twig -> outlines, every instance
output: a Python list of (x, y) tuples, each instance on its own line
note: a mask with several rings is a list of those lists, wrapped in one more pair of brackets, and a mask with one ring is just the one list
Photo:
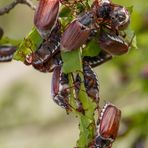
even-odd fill
[(13, 9), (17, 4), (24, 4), (28, 6), (32, 9), (35, 10), (36, 8), (36, 7), (32, 2), (31, 0), (14, 0), (14, 1), (2, 8), (0, 8), (0, 15), (2, 15), (6, 13), (10, 13), (8, 12)]
[(35, 10), (36, 8), (36, 7), (32, 2), (31, 0), (18, 0), (22, 2), (19, 2), (27, 5), (32, 9)]

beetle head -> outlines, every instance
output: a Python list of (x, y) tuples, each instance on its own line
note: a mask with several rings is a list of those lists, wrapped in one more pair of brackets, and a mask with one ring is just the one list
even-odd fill
[(130, 21), (130, 16), (128, 11), (125, 7), (119, 6), (115, 6), (110, 15), (111, 19), (111, 26), (116, 29), (119, 30), (117, 29), (122, 30), (124, 29), (129, 25)]
[(103, 137), (99, 136), (96, 138), (96, 147), (94, 148), (110, 148), (112, 144), (112, 140), (108, 139), (104, 139)]

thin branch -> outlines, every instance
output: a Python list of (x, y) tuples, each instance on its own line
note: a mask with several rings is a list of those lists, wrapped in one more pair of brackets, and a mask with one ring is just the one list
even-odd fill
[(24, 4), (28, 6), (32, 9), (35, 10), (36, 8), (36, 7), (32, 2), (31, 0), (14, 0), (14, 1), (2, 8), (0, 8), (0, 15), (2, 15), (6, 13), (10, 13), (8, 12), (13, 9), (17, 4)]
[(19, 0), (20, 2), (20, 3), (28, 5), (31, 9), (35, 10), (36, 8), (37, 7), (33, 4), (31, 0)]

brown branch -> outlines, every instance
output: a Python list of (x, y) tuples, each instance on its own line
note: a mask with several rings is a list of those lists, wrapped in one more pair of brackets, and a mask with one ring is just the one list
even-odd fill
[(2, 8), (0, 8), (0, 15), (2, 15), (6, 13), (10, 13), (8, 12), (13, 9), (17, 4), (24, 4), (28, 6), (32, 9), (35, 10), (36, 8), (36, 7), (32, 2), (31, 0), (14, 0), (14, 1)]

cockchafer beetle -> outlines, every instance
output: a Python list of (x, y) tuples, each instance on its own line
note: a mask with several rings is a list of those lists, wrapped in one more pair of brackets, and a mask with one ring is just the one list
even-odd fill
[(122, 36), (118, 35), (116, 35), (116, 33), (109, 31), (111, 32), (109, 32), (102, 30), (100, 33), (99, 40), (99, 44), (101, 49), (107, 52), (112, 55), (121, 55), (127, 53), (131, 45), (132, 41), (134, 37), (134, 34), (130, 42), (128, 44)]
[(92, 69), (90, 65), (86, 64), (83, 65), (84, 79), (84, 83), (86, 90), (86, 94), (87, 92), (88, 96), (92, 98), (94, 102), (95, 101), (97, 104), (98, 105), (99, 103), (99, 84), (97, 76), (93, 70)]
[(0, 39), (1, 39), (4, 33), (2, 28), (0, 26)]
[[(81, 83), (84, 83), (85, 89), (86, 92), (89, 97), (95, 102), (96, 102), (97, 106), (99, 106), (99, 84), (98, 79), (95, 73), (90, 66), (91, 65), (89, 65), (85, 63), (84, 65), (83, 63), (83, 73), (82, 71), (84, 78), (84, 80), (82, 80), (79, 74), (80, 73), (77, 73), (74, 79), (74, 87), (77, 101), (78, 99), (79, 101), (79, 93), (80, 91), (84, 91), (85, 90), (81, 90)], [(79, 104), (81, 104), (80, 102)]]
[(110, 103), (107, 103), (103, 108), (100, 114), (99, 119), (99, 123), (97, 131), (96, 140), (95, 138), (96, 148), (111, 148), (112, 146), (112, 144), (117, 137), (119, 127), (121, 116), (121, 112), (117, 107)]
[(75, 100), (77, 106), (76, 106), (75, 110), (84, 114), (85, 114), (85, 110), (83, 109), (81, 101), (79, 99), (79, 91), (83, 91), (85, 90), (81, 90), (81, 83), (85, 82), (84, 83), (84, 84), (86, 88), (86, 92), (90, 98), (91, 97), (99, 106), (99, 85), (98, 80), (96, 75), (93, 71), (90, 66), (85, 64), (83, 67), (84, 81), (81, 80), (79, 74), (75, 74), (77, 75), (71, 73), (73, 80), (73, 85), (70, 87), (69, 83), (68, 74), (65, 74), (62, 72), (61, 65), (59, 65), (55, 66), (53, 73), (52, 82), (52, 92), (53, 100), (60, 106), (67, 110), (67, 112), (74, 108), (69, 104), (70, 90), (72, 88), (74, 88), (75, 92), (74, 94)]
[(55, 26), (56, 25), (59, 13), (59, 9), (60, 1), (58, 0), (40, 0), (39, 3), (38, 8), (36, 10), (34, 18), (34, 23), (39, 32), (44, 39), (47, 39), (51, 32)]
[[(73, 109), (84, 114), (85, 114), (84, 109), (83, 109), (81, 101), (80, 102), (78, 94), (79, 92), (81, 83), (82, 83), (80, 79), (79, 79), (77, 75), (76, 74), (76, 78), (71, 72), (71, 75), (73, 79), (73, 86), (70, 86), (69, 83), (68, 74), (64, 74), (62, 71), (62, 65), (56, 65), (53, 72), (51, 88), (51, 92), (54, 102), (66, 110), (68, 114), (72, 109)], [(72, 88), (74, 88), (75, 92), (74, 94), (76, 106), (76, 108), (74, 108), (69, 104), (70, 94), (71, 93), (70, 90)]]
[(68, 78), (68, 74), (65, 74), (62, 72), (61, 65), (57, 66), (54, 69), (52, 79), (51, 90), (51, 94), (53, 98), (54, 102), (63, 108), (66, 109), (67, 112), (71, 111), (71, 107), (69, 103), (70, 91), (69, 81)]
[(91, 27), (93, 23), (94, 19), (94, 15), (90, 12), (87, 12), (79, 16), (78, 17), (78, 18), (68, 25), (63, 34), (62, 35), (61, 41), (61, 45), (60, 49), (63, 51), (71, 51), (77, 49), (85, 43), (86, 43), (91, 32)]
[(43, 42), (37, 50), (29, 55), (27, 55), (24, 63), (27, 65), (32, 65), (32, 66), (40, 71), (45, 72), (50, 72), (54, 69), (51, 68), (55, 61), (60, 60), (58, 57), (61, 57), (59, 56), (60, 48), (61, 32), (61, 25), (59, 21), (58, 21), (47, 40), (44, 40)]
[(120, 5), (112, 3), (111, 0), (95, 0), (92, 6), (93, 11), (96, 13), (97, 19), (98, 24), (103, 24), (108, 25), (108, 26), (110, 29), (115, 31), (116, 32), (120, 31), (118, 30), (122, 30), (124, 29), (129, 25), (130, 21), (130, 15), (127, 9), (124, 7)]
[(88, 40), (91, 35), (92, 29), (93, 31), (95, 27), (94, 26), (96, 20), (95, 20), (96, 18), (95, 13), (91, 10), (80, 14), (76, 19), (67, 26), (63, 34), (62, 35), (61, 41), (61, 45), (60, 49), (63, 51), (71, 51), (79, 48), (84, 44), (85, 44), (87, 40)]
[(89, 65), (93, 68), (98, 66), (112, 59), (112, 56), (104, 51), (100, 51), (100, 53), (96, 56), (92, 57), (86, 56), (83, 58), (83, 63), (85, 63)]
[(7, 45), (0, 45), (0, 62), (7, 62), (11, 61), (14, 53), (17, 49), (15, 46)]
[[(116, 33), (117, 35), (119, 30), (125, 29), (128, 25), (130, 21), (130, 18), (128, 10), (126, 8), (116, 4), (114, 4), (109, 0), (96, 0), (93, 4), (91, 9), (88, 11), (79, 15), (73, 22), (69, 24), (62, 36), (61, 43), (61, 50), (64, 51), (71, 51), (77, 49), (87, 42), (91, 33), (91, 30), (94, 29), (101, 30), (99, 29), (103, 26), (110, 29), (111, 31)], [(121, 41), (123, 40), (119, 38)]]

